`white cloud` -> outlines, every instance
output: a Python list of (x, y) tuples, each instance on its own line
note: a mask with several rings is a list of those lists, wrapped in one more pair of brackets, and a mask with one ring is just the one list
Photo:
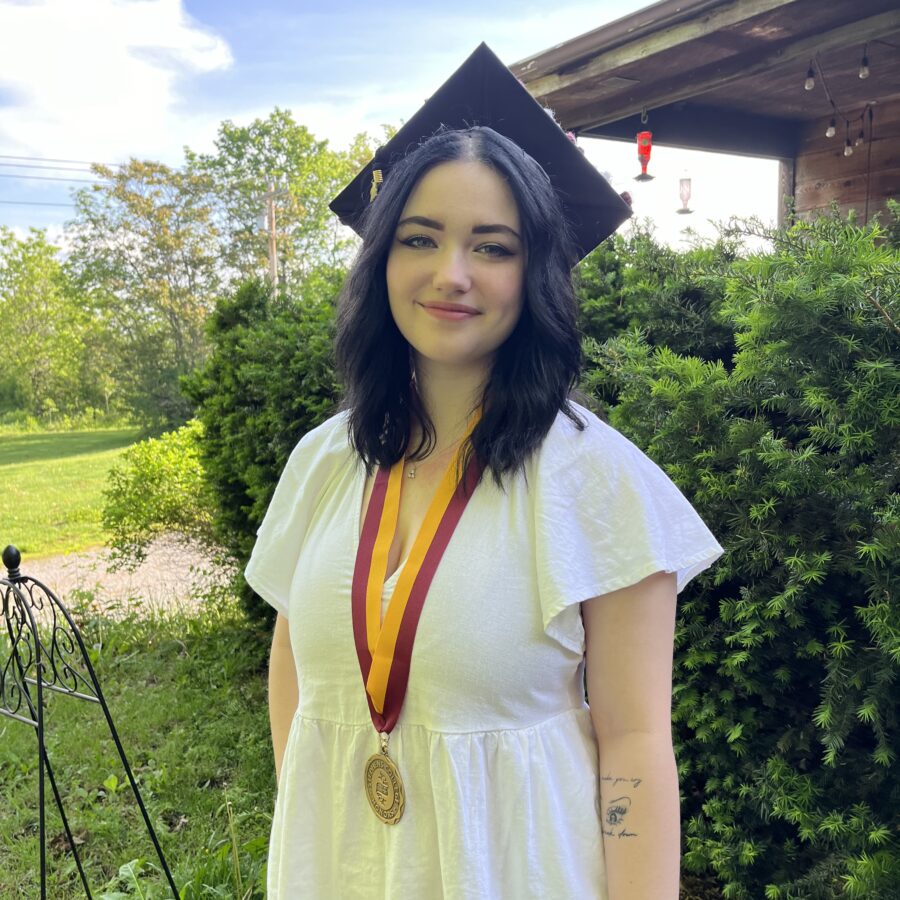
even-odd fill
[(12, 98), (0, 121), (0, 146), (9, 154), (117, 161), (131, 154), (163, 158), (182, 145), (189, 134), (205, 128), (191, 122), (186, 113), (177, 113), (179, 78), (228, 68), (232, 63), (231, 51), (223, 40), (188, 17), (180, 0), (144, 0), (140, 3), (117, 0), (49, 0), (25, 5), (0, 1), (0, 93)]

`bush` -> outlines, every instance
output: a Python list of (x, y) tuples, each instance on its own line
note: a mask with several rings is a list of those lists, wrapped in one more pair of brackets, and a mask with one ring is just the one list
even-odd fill
[(900, 779), (896, 766), (900, 610), (896, 597), (900, 572), (900, 371), (900, 257), (878, 226), (860, 228), (835, 216), (768, 235), (775, 252), (694, 271), (704, 290), (721, 297), (720, 316), (733, 327), (736, 350), (731, 371), (721, 361), (681, 356), (666, 347), (652, 347), (639, 330), (586, 347), (594, 365), (585, 384), (598, 398), (617, 396), (609, 421), (660, 462), (694, 503), (728, 553), (683, 594), (679, 608), (673, 712), (682, 789), (687, 871), (715, 870), (728, 898), (894, 898), (900, 879)]
[(576, 288), (580, 309), (580, 327), (585, 336), (601, 342), (631, 329), (640, 328), (652, 346), (664, 346), (681, 355), (693, 355), (708, 361), (722, 361), (729, 369), (734, 349), (733, 327), (721, 315), (724, 298), (724, 280), (721, 276), (736, 259), (740, 248), (740, 241), (734, 235), (724, 235), (711, 245), (699, 245), (683, 253), (658, 244), (646, 226), (638, 222), (626, 236), (615, 234), (590, 254), (576, 270)]
[[(265, 283), (253, 281), (242, 286), (233, 297), (219, 302), (210, 322), (211, 355), (205, 367), (186, 383), (186, 390), (199, 405), (199, 416), (204, 425), (203, 458), (216, 497), (215, 534), (241, 568), (248, 562), (255, 536), (287, 458), (300, 438), (334, 412), (340, 394), (333, 367), (334, 308), (330, 300), (339, 291), (341, 272), (325, 273), (315, 281), (308, 280), (300, 296), (281, 295), (274, 299)], [(274, 620), (274, 611), (245, 586), (244, 601), (247, 612), (252, 618)]]
[(148, 546), (159, 535), (169, 532), (178, 532), (209, 547), (215, 544), (212, 526), (214, 503), (200, 457), (200, 443), (203, 433), (202, 425), (195, 419), (178, 430), (166, 433), (159, 437), (142, 441), (129, 447), (109, 473), (107, 487), (104, 491), (103, 526), (110, 534), (111, 558), (121, 564), (137, 565), (145, 559)]

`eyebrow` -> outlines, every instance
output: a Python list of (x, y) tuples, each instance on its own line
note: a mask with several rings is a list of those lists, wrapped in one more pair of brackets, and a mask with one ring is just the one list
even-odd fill
[[(482, 234), (505, 233), (511, 235), (521, 242), (521, 237), (515, 230), (508, 226), (503, 224), (486, 224), (473, 227), (472, 234)], [(410, 216), (399, 221), (397, 227), (399, 228), (405, 225), (414, 224), (440, 231), (444, 231), (444, 226), (441, 222), (422, 216)]]

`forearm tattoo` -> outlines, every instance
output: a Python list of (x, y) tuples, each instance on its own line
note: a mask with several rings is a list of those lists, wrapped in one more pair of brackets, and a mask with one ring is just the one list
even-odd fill
[(632, 803), (630, 793), (637, 790), (643, 780), (639, 778), (615, 776), (611, 774), (601, 776), (601, 781), (606, 783), (616, 794), (623, 786), (628, 793), (623, 793), (604, 803), (604, 810), (602, 826), (604, 835), (608, 837), (628, 838), (637, 836), (637, 832), (629, 831), (626, 819)]

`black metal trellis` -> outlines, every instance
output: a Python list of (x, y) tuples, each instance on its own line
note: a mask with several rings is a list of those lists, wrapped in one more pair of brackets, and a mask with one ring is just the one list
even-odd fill
[(41, 900), (46, 900), (46, 859), (45, 776), (49, 782), (87, 898), (91, 900), (92, 896), (46, 750), (45, 740), (44, 689), (79, 699), (100, 704), (163, 871), (175, 898), (179, 895), (146, 809), (79, 631), (66, 608), (46, 585), (20, 573), (21, 553), (14, 547), (8, 545), (1, 556), (8, 576), (0, 579), (3, 616), (9, 641), (9, 657), (0, 651), (0, 714), (34, 727), (37, 734), (39, 769), (38, 793), (39, 815)]

